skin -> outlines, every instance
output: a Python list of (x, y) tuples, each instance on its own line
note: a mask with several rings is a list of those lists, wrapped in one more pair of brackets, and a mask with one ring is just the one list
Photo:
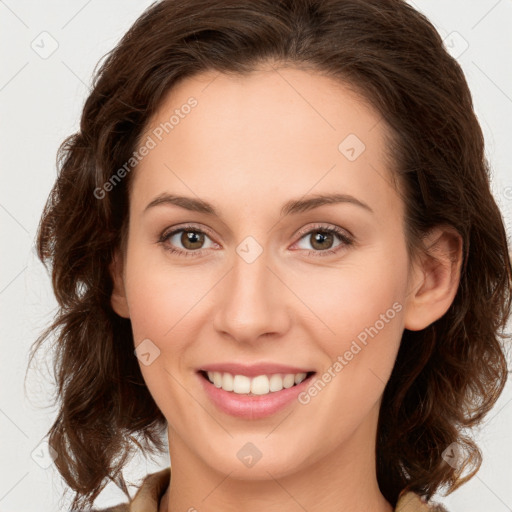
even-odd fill
[[(146, 385), (169, 423), (168, 436), (172, 465), (172, 482), (161, 503), (159, 512), (180, 510), (265, 512), (320, 511), (392, 511), (378, 487), (375, 466), (375, 439), (381, 397), (392, 370), (404, 329), (421, 330), (445, 314), (455, 296), (460, 276), (461, 238), (449, 228), (434, 229), (426, 242), (436, 249), (415, 264), (407, 256), (403, 226), (404, 202), (391, 184), (391, 171), (384, 163), (386, 122), (361, 98), (331, 78), (289, 67), (267, 67), (242, 78), (209, 72), (184, 80), (169, 93), (147, 126), (146, 135), (194, 96), (199, 104), (143, 158), (132, 176), (127, 253), (118, 253), (111, 266), (114, 283), (112, 306), (119, 315), (131, 319), (135, 346), (148, 337), (161, 353), (150, 365), (140, 365)], [(228, 361), (255, 363), (267, 360), (326, 372), (366, 327), (373, 326), (396, 302), (402, 308), (306, 406), (297, 402), (264, 420), (239, 419), (220, 412), (204, 394), (195, 370), (208, 363)], [(290, 199), (335, 191), (349, 194), (370, 206), (374, 213), (352, 203), (327, 204), (306, 212), (280, 217), (281, 206)], [(219, 218), (168, 204), (143, 209), (162, 192), (200, 198), (213, 204), (220, 214)], [(339, 227), (354, 236), (354, 245), (346, 245), (336, 237), (315, 246), (314, 233), (296, 235), (317, 225)], [(159, 244), (161, 233), (190, 222), (207, 233), (202, 244), (183, 244), (182, 232)], [(348, 134), (356, 134), (367, 148), (351, 162), (337, 148)], [(247, 236), (253, 236), (264, 252), (249, 265), (235, 250)], [(247, 468), (236, 455), (247, 442), (253, 443), (263, 455), (255, 465)], [(185, 252), (204, 248), (203, 255), (187, 257), (169, 253), (169, 246)], [(339, 248), (338, 253), (322, 256), (322, 250)]]

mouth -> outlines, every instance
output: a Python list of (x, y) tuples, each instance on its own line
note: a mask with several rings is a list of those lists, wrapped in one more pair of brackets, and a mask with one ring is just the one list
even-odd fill
[(314, 371), (295, 373), (275, 373), (250, 376), (226, 372), (199, 370), (198, 373), (203, 379), (217, 388), (229, 393), (237, 395), (256, 396), (272, 395), (286, 389), (296, 387), (310, 380), (317, 373)]
[(232, 363), (222, 363), (201, 368), (196, 371), (197, 377), (205, 394), (218, 411), (243, 420), (261, 420), (300, 403), (298, 398), (310, 385), (317, 371), (306, 371), (308, 369), (270, 363), (263, 363), (255, 365), (244, 365)]

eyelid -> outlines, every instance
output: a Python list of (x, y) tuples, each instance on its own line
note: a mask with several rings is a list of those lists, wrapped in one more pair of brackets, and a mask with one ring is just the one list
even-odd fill
[(210, 238), (214, 238), (213, 231), (209, 228), (205, 226), (201, 226), (191, 223), (186, 223), (180, 226), (180, 224), (164, 230), (159, 237), (159, 241), (163, 241), (170, 236), (170, 235), (180, 231), (195, 230), (207, 234)]
[(312, 231), (317, 230), (319, 231), (323, 229), (331, 229), (335, 231), (340, 235), (344, 235), (347, 238), (351, 239), (351, 240), (355, 238), (350, 231), (346, 229), (327, 222), (324, 223), (318, 222), (300, 229), (295, 235), (294, 237), (301, 237), (308, 234)]

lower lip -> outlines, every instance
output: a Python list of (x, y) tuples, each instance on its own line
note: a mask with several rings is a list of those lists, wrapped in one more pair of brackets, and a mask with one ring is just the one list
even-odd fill
[(213, 384), (200, 373), (197, 374), (206, 393), (212, 401), (221, 411), (232, 416), (247, 419), (258, 419), (266, 417), (276, 413), (292, 403), (295, 399), (298, 401), (297, 396), (309, 386), (313, 374), (300, 383), (289, 388), (284, 388), (280, 391), (274, 392), (264, 395), (248, 395), (229, 392), (217, 387)]

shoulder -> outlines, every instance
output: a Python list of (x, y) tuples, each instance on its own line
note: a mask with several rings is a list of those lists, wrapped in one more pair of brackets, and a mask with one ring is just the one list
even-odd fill
[(169, 467), (155, 473), (148, 474), (144, 479), (133, 499), (132, 498), (131, 503), (123, 503), (112, 507), (100, 509), (93, 509), (89, 512), (129, 512), (137, 510), (143, 510), (149, 512), (157, 511), (160, 499), (165, 490), (168, 486), (170, 482), (170, 469)]
[(113, 507), (106, 508), (100, 509), (92, 509), (91, 512), (129, 512), (129, 504), (121, 504)]
[(402, 492), (399, 497), (395, 510), (395, 512), (448, 512), (448, 510), (441, 504), (434, 502), (427, 502), (424, 500), (416, 493), (410, 491), (408, 492)]

